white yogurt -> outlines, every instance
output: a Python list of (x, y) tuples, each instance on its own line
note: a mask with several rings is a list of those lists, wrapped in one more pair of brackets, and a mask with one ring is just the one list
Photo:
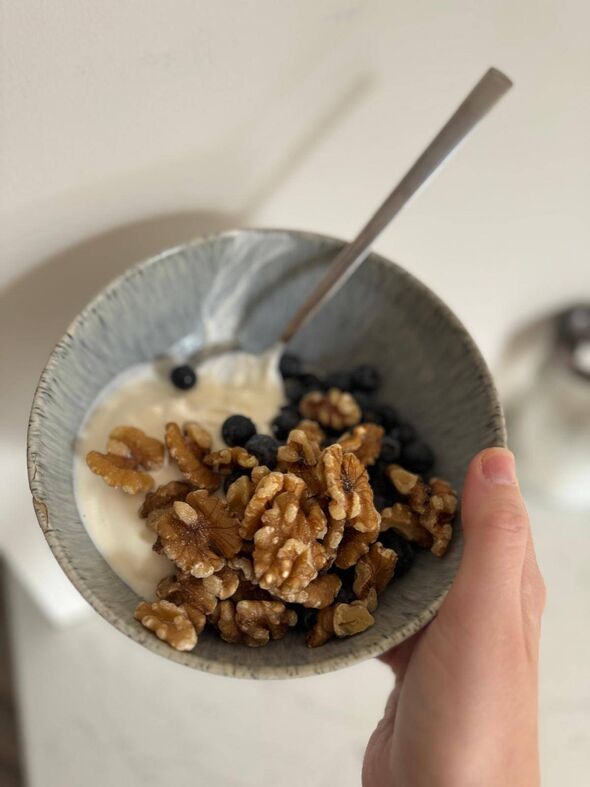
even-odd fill
[[(143, 499), (141, 495), (129, 495), (108, 486), (88, 469), (84, 458), (90, 450), (105, 451), (109, 432), (117, 425), (129, 425), (141, 428), (149, 435), (162, 440), (167, 421), (197, 421), (212, 434), (215, 449), (223, 446), (220, 431), (221, 424), (229, 415), (237, 413), (250, 417), (261, 433), (270, 433), (270, 422), (285, 400), (276, 353), (257, 356), (241, 353), (232, 353), (208, 360), (199, 369), (199, 380), (194, 389), (186, 392), (177, 390), (149, 364), (138, 365), (119, 376), (99, 395), (83, 424), (76, 441), (74, 463), (74, 486), (77, 505), (83, 524), (97, 548), (116, 574), (141, 597), (152, 599), (158, 581), (173, 570), (170, 561), (152, 551), (154, 535), (137, 513)], [(176, 468), (167, 464), (161, 470), (152, 473), (157, 485), (180, 476)]]

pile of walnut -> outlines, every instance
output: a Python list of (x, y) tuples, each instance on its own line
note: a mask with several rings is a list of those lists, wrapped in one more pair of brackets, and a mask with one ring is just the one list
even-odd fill
[[(378, 540), (389, 528), (416, 545), (442, 557), (451, 539), (457, 497), (447, 482), (433, 477), (429, 482), (393, 463), (386, 471), (400, 501), (379, 513), (375, 507), (367, 468), (379, 457), (383, 428), (373, 423), (359, 423), (362, 412), (351, 395), (333, 389), (326, 394), (315, 392), (303, 398), (299, 408), (304, 419), (278, 450), (277, 468), (271, 471), (241, 446), (212, 451), (212, 438), (198, 423), (167, 424), (163, 443), (134, 427), (119, 426), (110, 433), (106, 453), (90, 452), (87, 457), (88, 467), (108, 484), (130, 494), (146, 493), (138, 514), (154, 533), (154, 550), (168, 558), (175, 566), (175, 573), (162, 579), (156, 589), (157, 601), (140, 603), (134, 615), (144, 626), (177, 650), (191, 650), (208, 623), (225, 642), (257, 647), (283, 637), (289, 628), (307, 619), (307, 646), (316, 648), (332, 638), (352, 636), (372, 626), (379, 595), (394, 576), (398, 555)], [(180, 477), (153, 490), (154, 481), (149, 472), (164, 465), (166, 448), (170, 462), (177, 466)], [(345, 572), (354, 575), (352, 589), (341, 603), (338, 598)], [(327, 447), (325, 429), (334, 435), (350, 428)], [(237, 472), (241, 474), (222, 492), (224, 478)], [(317, 610), (310, 628), (308, 610)]]

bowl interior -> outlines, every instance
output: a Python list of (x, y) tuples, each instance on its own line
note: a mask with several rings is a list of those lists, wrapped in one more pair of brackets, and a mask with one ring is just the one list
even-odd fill
[[(32, 409), (29, 436), (29, 475), (37, 515), (54, 554), (76, 587), (101, 615), (138, 642), (168, 658), (209, 672), (254, 677), (284, 677), (326, 672), (383, 652), (403, 640), (431, 619), (447, 591), (458, 566), (462, 543), (460, 522), (448, 553), (442, 560), (421, 552), (414, 569), (383, 592), (374, 627), (356, 637), (331, 642), (315, 651), (305, 648), (299, 631), (260, 650), (231, 646), (205, 631), (193, 653), (177, 653), (144, 629), (132, 616), (139, 598), (114, 574), (92, 543), (78, 516), (73, 491), (73, 447), (80, 424), (99, 392), (112, 378), (132, 364), (153, 359), (191, 334), (197, 342), (222, 340), (238, 333), (247, 347), (255, 351), (270, 345), (341, 245), (341, 241), (299, 232), (250, 230), (227, 233), (173, 249), (133, 268), (110, 285), (79, 315), (53, 353), (42, 376)], [(383, 374), (382, 396), (417, 426), (438, 457), (436, 472), (447, 478), (460, 490), (469, 459), (481, 448), (505, 443), (503, 419), (490, 376), (473, 342), (456, 318), (429, 290), (397, 265), (372, 254), (358, 272), (295, 340), (292, 347), (319, 371), (347, 368), (358, 362), (375, 363)]]

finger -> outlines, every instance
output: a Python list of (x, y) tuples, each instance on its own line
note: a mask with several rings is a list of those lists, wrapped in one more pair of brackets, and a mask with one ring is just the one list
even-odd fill
[(402, 679), (406, 670), (410, 659), (418, 639), (424, 632), (419, 632), (402, 643), (383, 654), (377, 658), (389, 666), (395, 674), (398, 681)]
[(390, 778), (392, 763), (391, 753), (397, 708), (399, 697), (399, 686), (397, 682), (388, 699), (383, 716), (370, 738), (363, 758), (362, 775), (362, 787), (389, 787), (392, 783)]
[(522, 578), (523, 612), (529, 624), (539, 628), (542, 614), (545, 606), (546, 598), (546, 590), (544, 581), (537, 562), (535, 550), (531, 534), (528, 541), (523, 568)]
[(514, 458), (510, 452), (501, 448), (492, 448), (479, 453), (470, 463), (465, 482), (462, 505), (462, 516), (464, 535), (464, 551), (461, 566), (455, 585), (457, 592), (464, 591), (476, 596), (483, 592), (493, 597), (495, 603), (504, 595), (514, 597), (516, 590), (520, 588), (524, 563), (530, 539), (529, 520), (516, 477)]

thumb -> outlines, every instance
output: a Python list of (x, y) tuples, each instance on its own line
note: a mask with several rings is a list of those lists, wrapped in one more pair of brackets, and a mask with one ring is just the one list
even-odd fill
[(490, 448), (480, 453), (471, 462), (465, 480), (462, 504), (462, 516), (464, 535), (464, 551), (461, 565), (451, 595), (468, 597), (481, 609), (491, 603), (496, 610), (501, 599), (512, 600), (519, 599), (522, 574), (530, 536), (529, 520), (516, 477), (514, 457), (509, 451), (501, 448)]

